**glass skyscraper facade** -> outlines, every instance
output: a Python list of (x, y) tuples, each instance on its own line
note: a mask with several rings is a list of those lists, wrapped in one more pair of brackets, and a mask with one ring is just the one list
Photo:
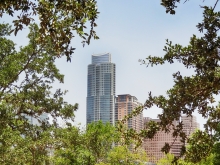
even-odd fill
[(107, 53), (106, 54), (92, 55), (92, 64), (88, 64), (87, 86), (87, 115), (86, 113), (87, 120), (87, 124), (92, 123), (90, 122), (102, 120), (104, 123), (109, 122), (114, 125), (115, 121), (115, 68), (115, 64), (111, 62), (111, 54)]

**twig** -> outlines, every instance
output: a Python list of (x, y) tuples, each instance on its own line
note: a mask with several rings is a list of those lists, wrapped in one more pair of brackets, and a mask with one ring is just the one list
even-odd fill
[(219, 0), (217, 0), (213, 8), (213, 12), (215, 8)]

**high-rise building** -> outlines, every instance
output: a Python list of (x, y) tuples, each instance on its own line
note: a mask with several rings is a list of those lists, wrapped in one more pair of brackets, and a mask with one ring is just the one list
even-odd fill
[[(181, 151), (181, 147), (183, 144), (181, 141), (180, 137), (174, 138), (172, 134), (174, 134), (173, 133), (172, 129), (169, 133), (164, 133), (166, 132), (162, 131), (157, 132), (153, 138), (154, 139), (144, 139), (143, 146), (147, 153), (150, 160), (150, 161), (155, 162), (156, 162), (160, 159), (166, 155), (162, 152), (161, 153), (161, 149), (165, 144), (166, 143), (172, 144), (170, 149), (170, 153), (174, 154), (175, 156), (179, 156)], [(199, 125), (196, 121), (196, 117), (195, 116), (191, 117), (183, 116), (182, 115), (181, 120), (183, 124), (183, 130), (186, 134), (188, 138), (198, 127), (199, 129)], [(152, 119), (148, 117), (144, 117), (144, 124), (150, 121), (160, 122), (160, 120), (158, 119)], [(180, 122), (178, 121), (174, 121), (173, 124), (175, 126)]]
[[(115, 119), (116, 123), (117, 121), (122, 119), (127, 115), (131, 113), (135, 108), (142, 105), (137, 99), (135, 96), (131, 96), (130, 94), (122, 94), (124, 95), (119, 95), (116, 97), (115, 108)], [(134, 116), (130, 119), (128, 119), (127, 124), (126, 122), (128, 128), (132, 128), (137, 131), (139, 132), (142, 128), (143, 124), (143, 113), (141, 113), (136, 116)]]
[(102, 54), (92, 55), (92, 64), (88, 64), (87, 95), (87, 115), (86, 113), (87, 120), (87, 124), (92, 123), (90, 122), (102, 120), (104, 123), (109, 122), (114, 125), (115, 121), (115, 106), (114, 108), (115, 100), (115, 64), (111, 62), (111, 54), (109, 53), (105, 53), (107, 54)]
[(183, 123), (183, 130), (188, 138), (196, 129), (200, 128), (199, 122), (198, 124), (197, 121), (196, 116), (189, 117), (185, 116), (183, 116), (182, 115), (181, 120)]

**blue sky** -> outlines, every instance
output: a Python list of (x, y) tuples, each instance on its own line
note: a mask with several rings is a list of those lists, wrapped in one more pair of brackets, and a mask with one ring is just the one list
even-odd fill
[[(86, 45), (83, 49), (81, 39), (77, 37), (73, 39), (72, 44), (76, 49), (72, 57), (72, 63), (67, 63), (65, 57), (57, 60), (57, 65), (60, 70), (65, 76), (64, 84), (55, 84), (54, 87), (57, 88), (67, 89), (69, 91), (65, 97), (66, 101), (73, 104), (79, 102), (79, 110), (77, 111), (75, 121), (84, 125), (86, 121), (86, 106), (87, 84), (87, 67), (91, 62), (91, 55), (101, 53), (110, 52), (112, 56), (112, 62), (116, 64), (116, 94), (130, 94), (136, 96), (140, 102), (144, 103), (150, 91), (155, 95), (165, 94), (167, 90), (171, 88), (173, 84), (173, 79), (172, 74), (179, 70), (184, 75), (190, 75), (192, 72), (183, 68), (181, 64), (166, 65), (146, 68), (146, 66), (140, 64), (137, 60), (146, 58), (149, 55), (164, 56), (163, 48), (165, 44), (165, 38), (177, 43), (187, 45), (192, 34), (201, 35), (197, 30), (196, 26), (202, 19), (202, 8), (198, 5), (204, 5), (213, 6), (216, 0), (211, 0), (203, 2), (203, 0), (190, 0), (185, 3), (181, 2), (176, 10), (176, 15), (165, 14), (165, 8), (161, 6), (159, 0), (103, 0), (98, 0), (98, 9), (100, 13), (99, 17), (97, 21), (98, 26), (95, 30), (100, 38), (99, 40), (93, 40), (90, 45)], [(23, 31), (16, 38), (12, 37), (15, 42), (19, 45), (25, 45), (28, 41), (24, 37), (27, 32)], [(161, 111), (154, 107), (152, 109), (144, 111), (144, 115), (149, 117), (156, 118)], [(203, 118), (196, 113), (198, 122), (204, 123)], [(1, 20), (8, 22), (8, 17), (5, 17)], [(218, 4), (216, 11), (220, 9)]]

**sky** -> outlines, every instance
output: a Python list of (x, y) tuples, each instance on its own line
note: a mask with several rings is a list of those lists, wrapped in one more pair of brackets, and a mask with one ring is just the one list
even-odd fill
[[(154, 96), (163, 95), (174, 85), (172, 74), (179, 70), (183, 76), (191, 75), (192, 71), (184, 69), (182, 65), (177, 63), (172, 65), (166, 64), (161, 66), (149, 67), (142, 65), (137, 60), (144, 59), (149, 55), (158, 56), (164, 56), (163, 48), (168, 38), (171, 42), (181, 44), (185, 46), (188, 44), (190, 37), (194, 34), (201, 36), (196, 27), (197, 23), (202, 22), (202, 15), (203, 9), (199, 6), (213, 6), (216, 0), (190, 0), (183, 4), (184, 0), (179, 4), (175, 15), (166, 14), (164, 7), (160, 5), (160, 0), (103, 0), (98, 0), (97, 6), (100, 13), (96, 22), (98, 25), (95, 30), (100, 39), (91, 41), (90, 45), (82, 46), (80, 37), (73, 38), (71, 45), (76, 48), (75, 52), (72, 57), (72, 62), (66, 62), (66, 57), (57, 59), (56, 63), (61, 72), (65, 75), (64, 84), (55, 83), (53, 88), (61, 88), (69, 91), (65, 97), (65, 100), (72, 104), (79, 103), (79, 108), (75, 114), (75, 123), (80, 123), (83, 127), (86, 123), (86, 107), (87, 85), (87, 67), (91, 62), (91, 55), (110, 52), (112, 56), (112, 62), (116, 64), (116, 95), (123, 94), (129, 94), (137, 97), (140, 102), (144, 103), (148, 96), (150, 90)], [(15, 37), (12, 37), (18, 46), (27, 44), (27, 38), (25, 38), (27, 32), (24, 30)], [(155, 119), (161, 111), (154, 106), (152, 109), (144, 110), (144, 115)], [(205, 120), (199, 115), (195, 114), (201, 126), (204, 124)], [(5, 17), (2, 20), (6, 22), (12, 19)], [(216, 5), (216, 10), (220, 10), (220, 5)]]

